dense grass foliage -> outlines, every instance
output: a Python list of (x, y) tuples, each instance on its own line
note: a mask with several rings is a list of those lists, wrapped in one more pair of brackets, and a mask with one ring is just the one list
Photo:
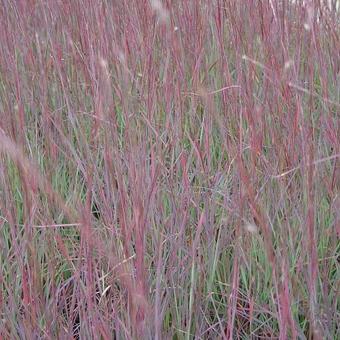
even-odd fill
[(7, 0), (0, 3), (0, 294), (0, 338), (7, 339), (334, 339), (339, 335), (339, 254), (340, 218), (339, 183), (340, 39), (338, 1), (220, 0), (71, 0)]

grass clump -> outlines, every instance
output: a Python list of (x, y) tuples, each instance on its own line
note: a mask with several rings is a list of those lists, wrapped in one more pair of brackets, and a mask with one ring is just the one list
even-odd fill
[(0, 338), (33, 339), (216, 339), (334, 339), (338, 337), (339, 305), (337, 294), (339, 275), (339, 79), (339, 1), (155, 1), (10, 1), (3, 2), (0, 8), (0, 248)]

